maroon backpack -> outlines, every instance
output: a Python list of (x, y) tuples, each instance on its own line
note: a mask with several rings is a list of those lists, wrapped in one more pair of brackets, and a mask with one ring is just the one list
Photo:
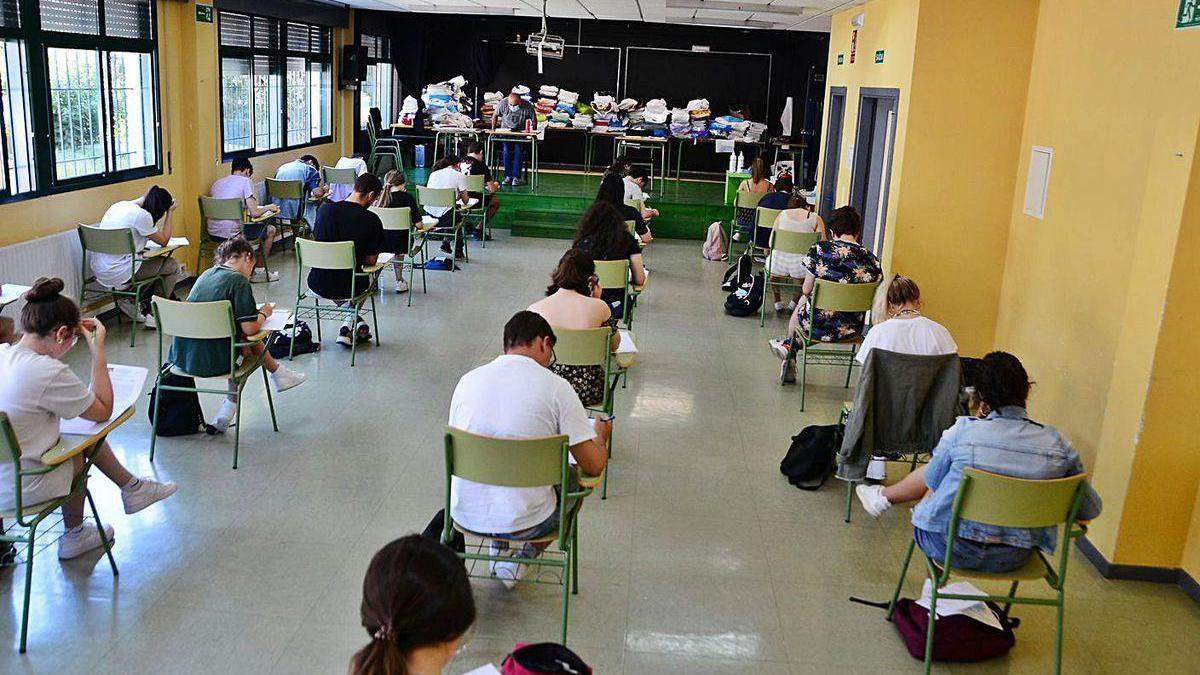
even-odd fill
[[(1015, 636), (1012, 629), (1018, 622), (1014, 619), (1010, 620), (995, 603), (987, 602), (988, 606), (999, 618), (1004, 630), (1000, 630), (960, 614), (938, 617), (934, 637), (932, 660), (968, 662), (985, 660), (1001, 656), (1009, 651), (1015, 643)], [(911, 599), (903, 598), (897, 602), (893, 616), (893, 621), (910, 654), (916, 659), (924, 661), (928, 621), (928, 610)]]

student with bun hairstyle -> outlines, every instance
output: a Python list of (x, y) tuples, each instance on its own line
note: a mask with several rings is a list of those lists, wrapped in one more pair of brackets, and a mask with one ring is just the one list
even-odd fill
[(415, 533), (389, 543), (373, 556), (363, 582), (363, 597), (360, 610), (362, 624), (372, 641), (352, 657), (348, 675), (438, 675), (443, 673), (464, 641), (464, 637), (475, 620), (476, 612), (470, 584), (464, 564), (450, 548)]
[[(106, 421), (113, 415), (113, 391), (105, 355), (105, 328), (96, 319), (82, 319), (74, 301), (62, 295), (63, 281), (57, 278), (39, 278), (23, 298), (26, 302), (21, 314), (22, 337), (16, 344), (0, 344), (0, 410), (6, 413), (21, 449), (20, 467), (25, 470), (45, 468), (39, 457), (59, 442), (59, 420), (79, 417), (93, 421)], [(177, 491), (174, 483), (161, 483), (130, 475), (106, 442), (91, 451), (95, 466), (120, 488), (126, 514), (135, 513)], [(23, 477), (21, 503), (31, 505), (69, 494), (72, 483), (84, 468), (85, 458), (80, 455), (46, 473)], [(83, 524), (84, 495), (79, 494), (61, 508), (67, 532), (59, 541), (58, 555), (61, 560), (74, 558), (103, 544), (97, 528)], [(60, 360), (78, 341), (82, 341), (91, 353), (91, 383), (88, 387)], [(15, 507), (13, 463), (0, 461), (0, 511)], [(105, 538), (111, 541), (114, 533), (111, 526), (105, 525)]]

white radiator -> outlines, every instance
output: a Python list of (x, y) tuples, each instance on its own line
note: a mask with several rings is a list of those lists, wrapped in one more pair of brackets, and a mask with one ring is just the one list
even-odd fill
[[(0, 248), (0, 284), (14, 283), (28, 286), (39, 277), (59, 277), (65, 281), (65, 292), (69, 297), (77, 298), (81, 281), (81, 249), (77, 233), (74, 229), (56, 234)], [(19, 315), (23, 302), (19, 301), (4, 309), (5, 316), (15, 317)]]

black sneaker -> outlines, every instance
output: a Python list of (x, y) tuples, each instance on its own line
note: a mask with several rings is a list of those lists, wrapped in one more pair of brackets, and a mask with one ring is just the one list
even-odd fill
[(356, 333), (355, 338), (359, 345), (360, 344), (370, 342), (371, 338), (370, 327), (366, 322), (360, 321), (357, 325), (355, 333)]
[(339, 336), (336, 340), (337, 343), (348, 348), (353, 346), (351, 327), (343, 325), (340, 329)]
[(12, 543), (8, 543), (4, 544), (0, 544), (0, 568), (14, 566), (17, 562), (17, 551), (15, 547)]
[(441, 244), (440, 248), (441, 252), (448, 254), (452, 253), (450, 242), (445, 239)]

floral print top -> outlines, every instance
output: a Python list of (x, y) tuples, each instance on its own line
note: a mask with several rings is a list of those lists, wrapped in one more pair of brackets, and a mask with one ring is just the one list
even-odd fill
[[(859, 244), (837, 240), (822, 240), (813, 245), (803, 259), (802, 264), (809, 274), (817, 278), (842, 283), (878, 283), (882, 276), (882, 271), (878, 260), (872, 252)], [(799, 313), (801, 333), (811, 334), (813, 341), (832, 342), (852, 339), (862, 334), (866, 313), (853, 312), (816, 311), (811, 327), (809, 313), (806, 309)]]

